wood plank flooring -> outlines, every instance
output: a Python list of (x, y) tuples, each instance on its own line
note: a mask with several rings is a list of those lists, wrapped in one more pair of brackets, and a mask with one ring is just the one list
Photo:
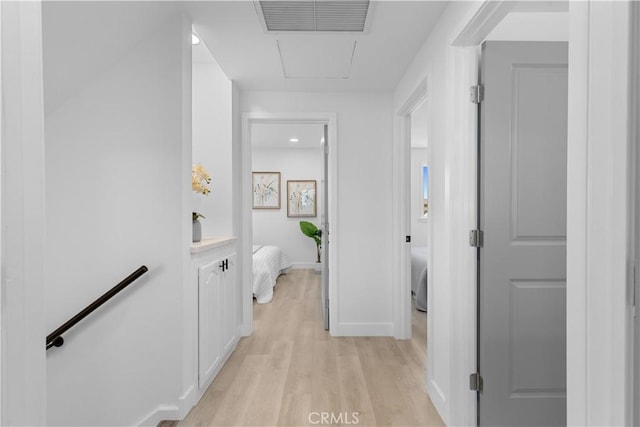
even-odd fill
[[(440, 426), (444, 425), (424, 390), (424, 364), (426, 348), (426, 314), (413, 310), (413, 340), (400, 341), (385, 337), (331, 337), (322, 327), (320, 300), (320, 275), (311, 270), (294, 270), (278, 279), (273, 302), (266, 304), (254, 304), (254, 335), (241, 339), (237, 348), (201, 400), (182, 422), (161, 422), (162, 427), (185, 426), (297, 426), (322, 425), (397, 426)], [(329, 414), (324, 423), (322, 412)]]

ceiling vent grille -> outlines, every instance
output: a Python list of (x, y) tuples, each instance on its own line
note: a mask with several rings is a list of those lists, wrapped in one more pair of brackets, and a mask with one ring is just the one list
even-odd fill
[(369, 9), (370, 0), (351, 0), (333, 1), (315, 0), (299, 1), (277, 0), (260, 0), (258, 8), (262, 15), (267, 31), (281, 32), (290, 31), (331, 32), (364, 32), (365, 24)]

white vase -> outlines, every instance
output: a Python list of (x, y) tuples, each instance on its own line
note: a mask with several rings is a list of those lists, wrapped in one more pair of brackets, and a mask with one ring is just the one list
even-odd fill
[(202, 237), (202, 229), (201, 224), (199, 220), (197, 220), (192, 222), (193, 227), (192, 228), (192, 242), (200, 242)]

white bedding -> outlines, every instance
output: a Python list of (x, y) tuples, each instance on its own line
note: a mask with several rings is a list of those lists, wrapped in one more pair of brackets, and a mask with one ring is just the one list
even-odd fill
[(411, 247), (411, 279), (412, 291), (416, 298), (415, 300), (416, 308), (421, 311), (427, 311), (427, 269), (428, 253), (426, 247)]
[(254, 245), (253, 250), (253, 293), (258, 303), (262, 304), (271, 302), (273, 298), (273, 292), (278, 276), (292, 266), (288, 258), (280, 248), (275, 246), (262, 246)]

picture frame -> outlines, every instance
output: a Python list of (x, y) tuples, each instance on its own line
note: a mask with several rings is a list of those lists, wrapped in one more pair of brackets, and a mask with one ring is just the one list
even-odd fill
[(287, 180), (287, 217), (317, 217), (317, 180)]
[(281, 177), (280, 172), (252, 172), (253, 204), (253, 209), (281, 209)]

